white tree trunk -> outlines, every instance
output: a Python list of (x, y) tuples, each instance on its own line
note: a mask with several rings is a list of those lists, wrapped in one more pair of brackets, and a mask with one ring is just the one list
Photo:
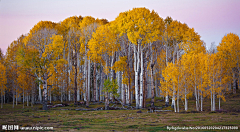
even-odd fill
[[(179, 90), (180, 86), (179, 81), (179, 74), (178, 76), (178, 83), (177, 96), (177, 112), (179, 112), (179, 97), (180, 99), (179, 94)], [(177, 53), (177, 58), (178, 58), (178, 54)], [(181, 71), (180, 70), (180, 72), (181, 72)], [(178, 59), (177, 59), (177, 60), (178, 60)]]
[(99, 86), (98, 85), (99, 73), (96, 67), (96, 85), (95, 83), (96, 87), (96, 100), (98, 103), (99, 99)]
[(185, 111), (189, 110), (188, 109), (188, 105), (187, 96), (187, 90), (185, 85)]
[(68, 101), (71, 101), (71, 91), (69, 89), (68, 94)]
[(77, 101), (80, 101), (80, 91), (78, 87), (77, 92)]
[[(139, 100), (138, 85), (138, 77), (139, 63), (139, 54), (136, 50), (136, 46), (137, 45), (133, 44), (134, 48), (134, 64), (135, 78), (135, 93), (136, 107), (138, 110), (139, 106)], [(139, 45), (138, 46), (139, 48)]]
[(103, 93), (102, 91), (103, 89), (103, 80), (104, 82), (103, 77), (104, 72), (103, 71), (101, 66), (100, 71), (100, 92), (99, 90), (100, 96), (100, 101), (103, 101), (104, 99), (103, 95), (102, 97)]
[[(86, 72), (87, 66), (87, 57), (85, 54), (84, 61), (84, 69), (83, 74), (84, 72), (83, 77), (84, 81), (83, 82), (83, 87), (85, 92), (83, 93), (84, 99), (84, 101), (87, 101), (86, 97), (87, 89), (87, 80), (86, 76), (87, 70)], [(86, 46), (85, 49), (86, 51)]]
[(216, 110), (215, 105), (215, 92), (213, 92), (213, 111), (215, 111)]
[(140, 46), (140, 50), (141, 54), (140, 52), (141, 60), (141, 66), (140, 79), (140, 103), (139, 108), (142, 108), (143, 106), (143, 74), (144, 70), (142, 69), (144, 69), (143, 64), (143, 50), (141, 44)]
[[(166, 91), (165, 104), (167, 107), (169, 105), (169, 101), (168, 92)], [(168, 44), (166, 44), (166, 66), (168, 66)]]
[[(114, 53), (112, 53), (111, 64), (110, 77), (110, 81), (113, 81), (113, 69), (112, 69), (114, 61)], [(110, 99), (113, 103), (113, 95), (114, 94), (110, 93)]]
[(128, 104), (130, 104), (130, 99), (129, 101), (130, 97), (130, 93), (129, 86), (130, 85), (124, 84), (126, 88), (126, 104), (130, 105)]
[(194, 68), (194, 73), (195, 79), (194, 84), (195, 82), (194, 86), (195, 90), (195, 95), (196, 107), (196, 111), (199, 111), (198, 102), (197, 88), (197, 86), (196, 82), (197, 84), (196, 79), (196, 68)]
[[(42, 102), (42, 97), (41, 92), (42, 94), (41, 89), (41, 85), (39, 81), (39, 101)], [(40, 77), (39, 80), (41, 79)]]
[(122, 96), (121, 93), (122, 95), (121, 88), (121, 80), (122, 82), (121, 75), (121, 71), (119, 71), (115, 74), (117, 74), (116, 77), (117, 75), (118, 88), (117, 93), (119, 94), (119, 98), (123, 97)]
[[(122, 102), (125, 106), (126, 102), (126, 92), (124, 83), (122, 81), (122, 93), (121, 91), (122, 95)], [(123, 74), (121, 75), (123, 76)], [(124, 77), (122, 77), (122, 78), (123, 78)]]
[(196, 86), (195, 84), (195, 95), (196, 107), (196, 111), (199, 111), (198, 104), (198, 98)]
[(44, 95), (43, 104), (43, 110), (47, 110), (47, 76), (45, 72), (43, 79), (44, 79), (43, 82), (43, 97)]
[(109, 110), (109, 105), (108, 92), (105, 92), (105, 110)]
[(178, 86), (177, 99), (177, 112), (179, 112), (179, 88)]
[(175, 99), (175, 84), (173, 84), (173, 94), (172, 101), (172, 105), (174, 109), (174, 112), (176, 112), (176, 108)]
[(90, 101), (90, 83), (91, 79), (90, 81), (91, 69), (90, 71), (91, 67), (90, 62), (90, 58), (89, 56), (88, 63), (88, 94), (87, 92), (88, 96), (88, 101)]
[[(79, 88), (80, 85), (79, 85), (79, 83), (78, 83), (78, 88), (77, 88), (77, 101), (80, 101), (80, 88)], [(78, 73), (79, 75), (78, 76), (81, 77), (79, 76), (81, 72), (81, 67), (79, 65), (81, 65), (79, 64), (80, 62), (79, 62), (79, 59), (77, 59), (78, 60), (77, 65), (78, 65), (79, 69), (80, 70), (79, 73)]]
[(212, 89), (211, 91), (211, 111), (213, 111), (213, 104), (212, 93)]
[[(80, 74), (81, 73), (81, 68), (80, 68), (80, 57), (79, 57), (79, 51), (77, 51), (77, 59), (76, 60), (77, 60), (77, 67), (79, 70), (78, 74)], [(80, 101), (80, 89), (79, 86), (80, 86), (79, 83), (77, 83), (77, 101)], [(77, 75), (77, 78), (81, 76)], [(79, 46), (77, 46), (79, 48)], [(77, 81), (77, 82), (79, 82)]]

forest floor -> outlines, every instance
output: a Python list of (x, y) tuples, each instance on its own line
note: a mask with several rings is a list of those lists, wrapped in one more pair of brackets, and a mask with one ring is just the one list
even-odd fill
[[(230, 94), (226, 95), (226, 102), (221, 101), (221, 107), (222, 111), (218, 112), (210, 112), (210, 99), (204, 99), (203, 112), (195, 112), (195, 103), (194, 98), (190, 99), (188, 104), (189, 110), (185, 113), (182, 101), (180, 101), (180, 113), (168, 112), (157, 112), (149, 113), (147, 109), (141, 109), (142, 113), (139, 113), (140, 110), (109, 110), (87, 111), (77, 111), (78, 108), (86, 109), (84, 106), (74, 106), (73, 103), (69, 106), (52, 108), (46, 111), (41, 110), (42, 106), (41, 105), (27, 106), (23, 109), (23, 105), (21, 103), (16, 106), (12, 109), (12, 104), (4, 104), (2, 109), (0, 109), (0, 125), (18, 125), (21, 127), (41, 127), (53, 127), (53, 131), (152, 131), (152, 132), (164, 130), (168, 130), (169, 127), (178, 127), (213, 126), (238, 126), (238, 130), (228, 130), (231, 131), (240, 131), (240, 89), (236, 95)], [(160, 98), (156, 98), (155, 106), (161, 107), (164, 105), (164, 101)], [(102, 107), (105, 105), (103, 104), (98, 104), (96, 105), (92, 104), (88, 109)], [(216, 109), (218, 109), (218, 99), (216, 99)], [(168, 110), (172, 110), (171, 106), (163, 109)], [(203, 129), (199, 131), (208, 131)], [(55, 104), (60, 103), (58, 102), (54, 102)], [(187, 131), (193, 131), (191, 130), (184, 130)], [(111, 107), (114, 104), (110, 104)], [(227, 131), (225, 129), (221, 131)]]

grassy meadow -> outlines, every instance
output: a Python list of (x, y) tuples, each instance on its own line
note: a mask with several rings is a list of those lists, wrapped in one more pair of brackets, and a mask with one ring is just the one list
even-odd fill
[[(180, 101), (180, 113), (168, 112), (157, 112), (149, 113), (147, 109), (141, 109), (142, 113), (138, 113), (139, 110), (110, 110), (88, 111), (78, 111), (75, 109), (81, 108), (88, 109), (83, 106), (74, 106), (72, 102), (65, 102), (70, 104), (69, 106), (52, 108), (47, 111), (41, 110), (42, 106), (41, 105), (27, 106), (23, 109), (23, 104), (19, 103), (15, 108), (12, 108), (12, 103), (4, 104), (2, 109), (0, 109), (0, 125), (18, 125), (23, 127), (32, 126), (53, 127), (53, 131), (148, 131), (152, 132), (164, 130), (167, 130), (167, 126), (175, 126), (173, 127), (182, 126), (227, 126), (237, 126), (240, 130), (240, 95), (238, 90), (236, 95), (229, 94), (226, 98), (228, 100), (225, 102), (221, 102), (221, 106), (222, 112), (210, 112), (210, 99), (204, 99), (203, 112), (196, 112), (194, 98), (189, 100), (189, 110), (185, 113), (182, 101)], [(156, 103), (154, 104), (158, 107), (162, 107), (164, 103), (161, 98), (156, 98)], [(104, 103), (100, 104), (91, 104), (89, 109), (93, 108), (104, 107)], [(218, 109), (218, 101), (216, 98), (216, 109)], [(172, 110), (171, 107), (161, 109)], [(53, 102), (53, 104), (57, 104), (60, 102)], [(206, 130), (199, 130), (202, 131), (208, 131)], [(114, 104), (110, 104), (111, 107)], [(189, 129), (184, 131), (190, 131)], [(149, 102), (151, 100), (146, 100)]]

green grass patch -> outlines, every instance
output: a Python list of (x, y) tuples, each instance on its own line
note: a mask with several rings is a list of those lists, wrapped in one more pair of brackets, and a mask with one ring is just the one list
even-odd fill
[[(175, 126), (173, 127), (182, 126), (227, 126), (225, 125), (234, 126), (238, 126), (240, 129), (240, 115), (238, 110), (240, 109), (240, 96), (236, 96), (231, 94), (226, 97), (227, 102), (221, 102), (221, 109), (225, 110), (225, 112), (210, 112), (210, 99), (205, 98), (203, 104), (203, 112), (196, 112), (196, 107), (194, 98), (188, 100), (189, 104), (188, 105), (189, 109), (186, 113), (183, 106), (180, 100), (180, 113), (174, 113), (173, 108), (169, 107), (164, 107), (165, 103), (162, 98), (155, 98), (155, 106), (167, 110), (172, 110), (172, 112), (159, 112), (147, 113), (148, 109), (141, 109), (142, 113), (136, 113), (140, 110), (114, 110), (86, 111), (77, 111), (74, 109), (81, 108), (87, 109), (85, 106), (76, 106), (72, 105), (64, 107), (59, 107), (50, 109), (47, 111), (41, 110), (42, 105), (25, 106), (23, 110), (22, 104), (19, 104), (12, 109), (12, 104), (4, 104), (2, 109), (0, 109), (0, 124), (16, 124), (22, 126), (42, 126), (53, 127), (55, 131), (113, 131), (111, 130), (120, 131), (148, 131), (152, 132), (157, 131), (166, 131), (168, 126)], [(88, 109), (95, 108), (104, 107), (104, 103), (90, 103), (90, 107), (92, 107)], [(151, 104), (148, 102), (152, 100), (147, 99), (147, 105)], [(59, 104), (62, 102), (53, 102), (53, 104)], [(73, 102), (67, 102), (65, 103), (73, 104)], [(215, 107), (218, 109), (218, 102)], [(114, 105), (120, 107), (122, 105)], [(136, 105), (133, 102), (132, 106)], [(110, 104), (111, 107), (114, 104)]]

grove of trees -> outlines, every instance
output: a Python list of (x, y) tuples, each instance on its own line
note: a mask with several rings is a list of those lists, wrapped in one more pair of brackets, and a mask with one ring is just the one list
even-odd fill
[(47, 21), (39, 21), (26, 35), (22, 35), (16, 40), (11, 43), (7, 50), (6, 55), (0, 54), (0, 75), (1, 109), (6, 101), (13, 101), (13, 107), (20, 99), (23, 103), (27, 101), (27, 105), (39, 102), (43, 104), (43, 109), (47, 110), (47, 103), (54, 101), (72, 101), (76, 104), (81, 101), (86, 102), (86, 108), (92, 102), (105, 101), (105, 109), (109, 109), (109, 102), (119, 101), (124, 105), (135, 104), (136, 108), (146, 108), (146, 98), (151, 98), (151, 107), (154, 107), (155, 97), (161, 97), (165, 99), (165, 104), (173, 107), (175, 112), (179, 112), (180, 101), (183, 101), (184, 109), (188, 111), (188, 99), (193, 97), (196, 101), (196, 111), (203, 111), (203, 107), (204, 99), (211, 98), (211, 110), (216, 111), (215, 102), (217, 98), (219, 102), (219, 110), (221, 100), (225, 101), (225, 97), (226, 93), (236, 93), (236, 89), (240, 87), (240, 41), (239, 36), (233, 33), (229, 33), (223, 37), (221, 43), (216, 47), (212, 44), (211, 49), (206, 49), (206, 45), (197, 32), (186, 24), (168, 17), (164, 19), (160, 17), (157, 13), (146, 8), (133, 8), (133, 9), (119, 14), (114, 21), (109, 22), (105, 19), (97, 19), (90, 16), (72, 16), (58, 23)]

